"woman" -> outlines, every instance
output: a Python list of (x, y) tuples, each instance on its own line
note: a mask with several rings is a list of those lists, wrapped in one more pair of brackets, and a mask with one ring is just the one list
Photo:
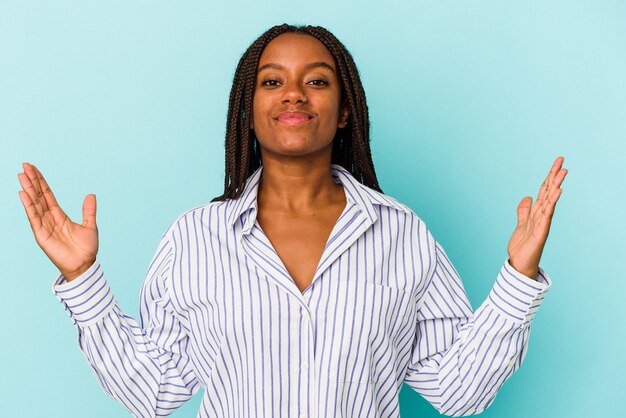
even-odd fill
[(398, 393), (404, 381), (447, 415), (475, 415), (490, 405), (503, 382), (519, 367), (526, 352), (529, 324), (551, 282), (538, 265), (566, 172), (557, 158), (534, 203), (526, 196), (518, 206), (518, 224), (507, 247), (509, 254), (486, 301), (473, 313), (457, 273), (422, 221), (408, 207), (381, 193), (370, 156), (367, 106), (359, 76), (350, 54), (333, 35), (321, 27), (273, 26), (250, 46), (239, 62), (231, 92), (227, 124), (225, 193), (208, 204), (183, 213), (165, 233), (148, 271), (141, 293), (141, 326), (118, 309), (97, 258), (96, 196), (85, 197), (82, 226), (72, 222), (59, 207), (50, 188), (35, 166), (24, 163), (20, 195), (38, 244), (62, 273), (52, 287), (78, 327), (80, 346), (105, 391), (137, 417), (167, 416), (202, 387), (205, 391), (198, 417), (399, 417)]

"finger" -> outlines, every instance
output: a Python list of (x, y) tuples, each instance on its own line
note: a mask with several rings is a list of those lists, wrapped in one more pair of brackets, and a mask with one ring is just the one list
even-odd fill
[(55, 197), (47, 182), (39, 170), (36, 166), (32, 166), (34, 169), (37, 176), (41, 189), (43, 196), (48, 208), (50, 209), (54, 207), (59, 207), (59, 206)]
[(558, 157), (554, 162), (547, 176), (542, 185), (541, 195), (538, 196), (538, 200), (543, 201), (549, 196), (553, 180), (556, 174), (560, 169), (564, 160), (563, 157)]
[(566, 169), (560, 169), (560, 170), (556, 175), (553, 180), (551, 187), (552, 190), (559, 189), (562, 184), (569, 171)]
[(31, 199), (28, 194), (24, 191), (19, 191), (19, 196), (25, 210), (30, 223), (31, 227), (35, 233), (42, 227), (42, 222), (41, 218), (36, 209)]
[(526, 195), (520, 202), (517, 209), (517, 213), (518, 221), (517, 226), (519, 227), (524, 224), (527, 220), (529, 216), (532, 205), (532, 198)]
[(541, 187), (534, 205), (533, 206), (531, 211), (533, 216), (540, 216), (544, 211), (550, 195), (558, 186), (554, 186), (554, 181), (556, 177), (561, 170), (562, 165), (565, 157), (558, 157), (554, 162), (548, 174)]
[(547, 199), (549, 195), (552, 188), (551, 185), (554, 178), (561, 168), (563, 163), (564, 159), (563, 157), (558, 157), (554, 162), (549, 172), (541, 186), (536, 200), (538, 202), (542, 202)]
[(83, 226), (94, 229), (96, 228), (96, 208), (97, 206), (96, 201), (96, 197), (94, 194), (90, 194), (85, 197), (83, 204)]
[(545, 212), (547, 207), (550, 205), (554, 205), (560, 194), (559, 190), (568, 172), (568, 169), (561, 169), (556, 175), (553, 180), (552, 185), (550, 189), (550, 193), (541, 204), (541, 213)]
[(33, 164), (25, 163), (23, 165), (25, 174), (26, 173), (30, 180), (37, 195), (38, 199), (43, 211), (47, 211), (48, 207), (42, 192), (41, 186), (38, 177), (36, 168)]
[(551, 219), (554, 213), (556, 204), (560, 197), (563, 191), (564, 190), (559, 188), (559, 189), (554, 190), (549, 199), (548, 198), (548, 202), (542, 211), (542, 215), (547, 218)]
[(24, 173), (18, 173), (18, 179), (24, 191), (28, 196), (39, 216), (42, 216), (43, 212), (43, 208), (39, 201), (39, 198), (35, 189), (28, 175)]

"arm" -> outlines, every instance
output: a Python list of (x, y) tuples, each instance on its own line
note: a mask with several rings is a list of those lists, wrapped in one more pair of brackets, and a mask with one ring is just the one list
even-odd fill
[(423, 294), (418, 300), (416, 334), (412, 349), (410, 362), (405, 377), (405, 382), (424, 397), (443, 414), (457, 416), (477, 414), (486, 409), (493, 401), (498, 391), (504, 383), (520, 366), (526, 353), (531, 321), (550, 285), (550, 280), (540, 268), (536, 282), (522, 275), (505, 262), (487, 299), (473, 314), (458, 274), (439, 245), (432, 240), (434, 266)]
[(98, 249), (98, 231), (96, 223), (96, 195), (88, 195), (83, 201), (83, 224), (78, 224), (72, 221), (59, 206), (54, 195), (40, 171), (34, 165), (23, 163), (24, 172), (17, 174), (22, 189), (19, 194), (37, 243), (62, 274), (52, 288), (71, 316), (78, 330), (80, 347), (93, 369), (105, 392), (120, 402), (137, 417), (167, 416), (192, 395), (199, 388), (187, 353), (188, 338), (172, 307), (169, 285), (172, 264), (176, 254), (169, 235), (165, 235), (151, 264), (142, 289), (141, 326), (118, 308), (96, 256)]
[(417, 329), (410, 362), (405, 378), (407, 383), (428, 400), (442, 413), (455, 416), (476, 414), (481, 412), (492, 403), (500, 387), (520, 366), (526, 353), (531, 321), (551, 283), (549, 278), (538, 266), (547, 239), (555, 206), (562, 192), (561, 185), (567, 173), (562, 167), (563, 157), (558, 157), (540, 189), (535, 202), (529, 196), (522, 199), (517, 209), (518, 222), (508, 245), (509, 259), (505, 262), (487, 299), (473, 315), (459, 276), (439, 244), (428, 234), (428, 255), (431, 262), (425, 288), (417, 297)]
[(79, 346), (105, 392), (124, 406), (136, 417), (167, 416), (197, 392), (199, 388), (187, 350), (189, 341), (184, 329), (172, 309), (168, 286), (168, 280), (175, 253), (167, 234), (163, 239), (147, 273), (141, 292), (141, 325), (121, 311), (114, 298), (98, 261), (80, 276), (68, 283), (61, 274), (53, 286), (53, 290), (73, 320), (79, 335)]

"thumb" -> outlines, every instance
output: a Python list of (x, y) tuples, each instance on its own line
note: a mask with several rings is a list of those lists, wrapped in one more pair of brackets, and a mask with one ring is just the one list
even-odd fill
[(532, 198), (526, 195), (520, 202), (517, 209), (518, 224), (516, 225), (519, 227), (525, 223), (528, 218), (532, 204)]
[(96, 197), (94, 194), (90, 194), (85, 197), (82, 210), (83, 212), (83, 226), (94, 229), (96, 228)]

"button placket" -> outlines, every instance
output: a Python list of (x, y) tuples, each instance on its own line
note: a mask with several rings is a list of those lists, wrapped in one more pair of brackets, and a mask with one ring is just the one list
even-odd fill
[(301, 343), (303, 349), (299, 367), (302, 378), (306, 383), (308, 393), (307, 396), (311, 403), (304, 408), (309, 413), (300, 414), (299, 417), (304, 417), (311, 418), (315, 416), (316, 390), (316, 385), (315, 372), (312, 367), (314, 363), (314, 328), (311, 314), (309, 310), (303, 307), (301, 319), (302, 333), (303, 338)]

